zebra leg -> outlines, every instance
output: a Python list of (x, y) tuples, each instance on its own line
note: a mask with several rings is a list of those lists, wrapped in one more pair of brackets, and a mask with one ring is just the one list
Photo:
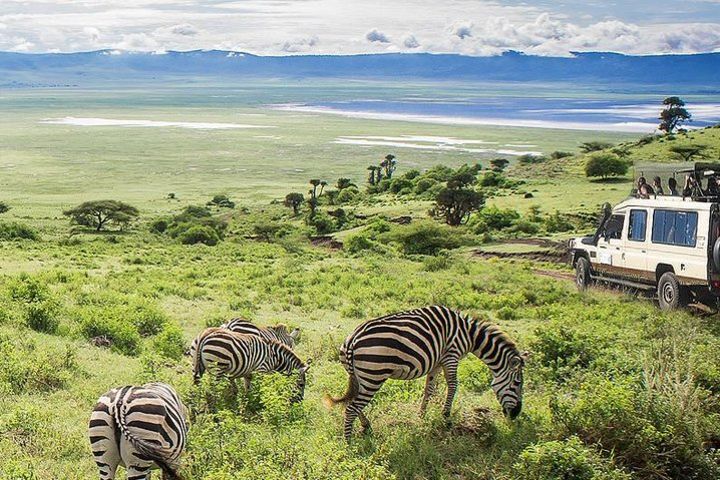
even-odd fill
[(371, 433), (372, 430), (371, 425), (366, 415), (361, 411), (359, 412), (358, 413), (358, 417), (361, 423), (362, 429), (363, 434), (367, 434)]
[(355, 420), (358, 416), (365, 431), (369, 431), (371, 426), (369, 421), (362, 411), (372, 399), (384, 381), (377, 385), (373, 385), (372, 389), (364, 388), (361, 387), (356, 397), (349, 401), (345, 409), (344, 434), (346, 441), (349, 442), (352, 435), (352, 427)]
[(434, 393), (435, 387), (435, 381), (439, 372), (439, 369), (434, 369), (427, 375), (423, 398), (421, 403), (420, 410), (420, 416), (423, 417), (426, 411), (427, 405), (431, 397)]
[(244, 381), (246, 392), (247, 394), (250, 390), (251, 386), (251, 378), (252, 378), (251, 374), (248, 374), (248, 375), (244, 377)]
[(443, 365), (443, 369), (447, 385), (447, 395), (443, 410), (443, 414), (447, 420), (450, 418), (451, 410), (457, 388), (457, 377), (458, 359), (448, 359)]

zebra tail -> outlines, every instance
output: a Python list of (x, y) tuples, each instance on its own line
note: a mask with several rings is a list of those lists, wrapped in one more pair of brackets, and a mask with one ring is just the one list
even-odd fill
[(326, 393), (323, 397), (323, 402), (326, 408), (330, 409), (339, 403), (346, 403), (354, 399), (357, 395), (359, 391), (359, 385), (356, 377), (354, 373), (350, 373), (348, 379), (348, 385), (347, 389), (345, 393), (342, 397), (335, 398)]
[(198, 343), (197, 347), (194, 352), (193, 361), (193, 379), (195, 384), (198, 384), (204, 372), (204, 367), (202, 364), (201, 353), (201, 349), (202, 341), (201, 339)]
[(160, 468), (163, 473), (163, 480), (185, 480), (166, 460), (167, 456), (165, 449), (160, 446), (134, 436), (125, 423), (121, 411), (122, 403), (115, 406), (115, 421), (124, 436), (138, 452), (152, 461)]
[(330, 409), (338, 403), (346, 403), (353, 400), (359, 394), (359, 383), (354, 371), (353, 352), (352, 347), (348, 347), (347, 351), (344, 352), (345, 356), (344, 362), (348, 375), (348, 387), (343, 397), (335, 398), (326, 393), (323, 397), (323, 402), (326, 408)]

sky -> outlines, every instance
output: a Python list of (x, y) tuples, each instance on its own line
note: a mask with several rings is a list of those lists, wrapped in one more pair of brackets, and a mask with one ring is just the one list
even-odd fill
[(468, 55), (496, 55), (508, 50), (547, 56), (567, 56), (576, 51), (609, 51), (633, 54), (720, 52), (720, 0), (596, 0), (526, 1), (454, 0), (0, 0), (0, 51), (28, 52), (71, 52), (104, 49), (161, 52), (172, 50), (216, 49), (248, 52), (261, 55), (344, 54), (393, 52), (458, 53)]

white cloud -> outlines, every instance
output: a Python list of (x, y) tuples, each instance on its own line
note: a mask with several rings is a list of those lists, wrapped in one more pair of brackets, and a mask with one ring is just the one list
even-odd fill
[(386, 35), (376, 29), (374, 29), (366, 33), (365, 37), (369, 42), (390, 43), (390, 41)]
[(302, 38), (284, 42), (281, 47), (281, 51), (289, 53), (299, 53), (308, 52), (319, 43), (319, 38), (316, 36), (312, 36), (307, 38)]
[(352, 3), (345, 0), (123, 0), (121, 8), (115, 0), (0, 0), (0, 50), (24, 49), (31, 52), (105, 49), (160, 50), (222, 49), (265, 54), (293, 54), (297, 53), (348, 54), (407, 50), (474, 55), (494, 55), (511, 49), (542, 55), (568, 55), (573, 51), (616, 51), (633, 54), (702, 52), (720, 50), (720, 11), (709, 1), (691, 3), (706, 6), (702, 16), (678, 12), (677, 6), (657, 4), (653, 9), (654, 20), (647, 20), (650, 15), (630, 18), (620, 6), (600, 9), (581, 2), (549, 2), (545, 0), (526, 0), (522, 3), (493, 0), (445, 0), (441, 5), (431, 0), (358, 0)]
[(418, 48), (420, 45), (418, 41), (415, 37), (414, 35), (411, 34), (407, 35), (403, 38), (403, 44), (406, 48), (413, 49)]

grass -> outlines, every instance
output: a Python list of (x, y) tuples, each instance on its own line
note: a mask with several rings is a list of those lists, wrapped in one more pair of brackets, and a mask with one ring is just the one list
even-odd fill
[[(302, 220), (272, 201), (293, 190), (305, 192), (309, 177), (349, 177), (363, 184), (366, 166), (388, 153), (382, 148), (358, 148), (330, 143), (337, 135), (435, 135), (537, 143), (544, 150), (574, 150), (581, 141), (599, 138), (617, 141), (627, 136), (550, 130), (475, 128), (380, 122), (274, 112), (247, 106), (248, 92), (237, 92), (245, 106), (231, 109), (197, 96), (180, 105), (177, 89), (170, 93), (38, 90), (2, 93), (11, 114), (0, 119), (0, 185), (11, 210), (0, 219), (26, 223), (39, 231), (39, 238), (0, 241), (0, 376), (0, 479), (97, 478), (86, 434), (88, 416), (97, 398), (112, 387), (158, 380), (173, 384), (192, 411), (192, 427), (182, 470), (189, 480), (269, 478), (464, 479), (564, 478), (621, 479), (716, 478), (718, 473), (717, 440), (720, 436), (719, 332), (715, 318), (698, 318), (686, 312), (661, 313), (650, 301), (607, 291), (577, 292), (569, 281), (535, 274), (533, 263), (473, 257), (474, 245), (433, 256), (406, 254), (391, 242), (355, 254), (310, 244)], [(365, 319), (426, 304), (445, 304), (500, 325), (521, 347), (534, 353), (527, 366), (523, 414), (514, 423), (505, 420), (491, 391), (489, 370), (476, 358), (462, 361), (459, 391), (450, 427), (440, 416), (443, 386), (424, 420), (417, 413), (424, 380), (387, 383), (367, 411), (374, 430), (348, 447), (342, 442), (341, 411), (327, 411), (320, 401), (324, 393), (340, 394), (347, 378), (336, 353), (345, 336)], [(198, 387), (192, 385), (190, 360), (176, 355), (204, 326), (217, 324), (240, 315), (264, 325), (283, 323), (303, 329), (297, 354), (313, 361), (305, 401), (298, 406), (287, 405), (287, 380), (273, 376), (258, 378), (251, 392), (233, 398), (226, 382), (207, 379)], [(578, 159), (568, 159), (559, 177), (524, 171), (515, 175), (526, 183), (489, 200), (493, 204), (522, 211), (539, 204), (542, 213), (587, 211), (626, 195), (628, 184), (589, 182), (579, 174)], [(225, 240), (216, 246), (186, 245), (147, 230), (151, 219), (227, 192), (239, 207), (220, 213), (229, 223)], [(142, 222), (132, 231), (69, 235), (70, 226), (61, 211), (84, 200), (113, 197), (140, 206)], [(92, 129), (38, 123), (42, 118), (72, 116), (256, 123), (272, 124), (279, 139), (254, 138), (266, 131), (210, 131), (105, 127)], [(430, 202), (379, 194), (347, 208), (366, 215), (426, 217)], [(396, 152), (402, 171), (441, 164), (458, 165), (484, 159), (466, 153), (410, 151)], [(254, 222), (275, 222), (291, 228), (291, 235), (268, 242), (251, 239)], [(490, 251), (538, 251), (538, 246), (490, 244)], [(112, 341), (111, 347), (94, 346), (93, 338), (102, 326)], [(465, 240), (479, 241), (471, 226), (459, 228)], [(336, 235), (341, 241), (365, 229), (357, 226)], [(18, 389), (16, 378), (33, 378), (32, 388)]]

